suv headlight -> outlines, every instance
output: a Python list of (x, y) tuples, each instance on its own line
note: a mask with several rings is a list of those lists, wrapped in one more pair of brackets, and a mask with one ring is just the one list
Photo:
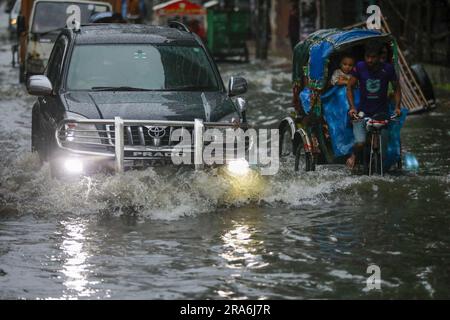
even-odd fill
[[(74, 122), (67, 122), (64, 127), (64, 136), (66, 142), (81, 143), (101, 143), (102, 139), (99, 134), (98, 130), (95, 125), (91, 124), (85, 124)], [(67, 119), (79, 120), (83, 119), (87, 119), (87, 118), (75, 113), (70, 112), (66, 112), (67, 116)]]

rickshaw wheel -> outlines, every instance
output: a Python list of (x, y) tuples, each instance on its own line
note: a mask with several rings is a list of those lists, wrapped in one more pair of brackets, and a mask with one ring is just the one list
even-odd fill
[(370, 152), (370, 145), (366, 145), (364, 148), (363, 153), (364, 174), (369, 175), (369, 171), (373, 175), (381, 175), (381, 155), (379, 151), (378, 150), (374, 150), (372, 157), (372, 162), (370, 162), (371, 155)]
[(315, 157), (310, 152), (306, 152), (302, 146), (298, 146), (298, 147), (295, 153), (295, 163), (294, 167), (295, 171), (299, 171), (302, 158), (304, 159), (304, 163), (303, 167), (305, 172), (314, 171), (315, 171), (316, 161), (315, 162)]

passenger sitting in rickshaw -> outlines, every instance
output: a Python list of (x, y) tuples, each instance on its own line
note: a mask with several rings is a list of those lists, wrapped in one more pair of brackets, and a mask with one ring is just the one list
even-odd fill
[[(340, 67), (333, 72), (330, 82), (331, 86), (346, 86), (351, 77), (351, 73), (353, 70), (355, 64), (355, 60), (352, 55), (348, 53), (344, 53), (341, 59), (340, 63)], [(327, 124), (325, 121), (322, 123), (324, 132), (325, 138), (330, 139), (329, 129)]]
[(351, 77), (351, 73), (353, 70), (355, 63), (355, 59), (351, 56), (349, 54), (345, 54), (341, 60), (340, 64), (340, 68), (336, 69), (333, 73), (331, 80), (331, 85), (347, 85)]
[[(347, 95), (350, 108), (348, 114), (352, 119), (356, 119), (358, 112), (363, 112), (366, 117), (383, 114), (388, 115), (389, 111), (389, 100), (388, 93), (389, 83), (392, 83), (394, 89), (395, 111), (397, 115), (401, 115), (401, 91), (398, 78), (393, 65), (380, 60), (382, 54), (383, 44), (376, 41), (370, 41), (365, 48), (365, 60), (357, 63), (350, 79), (347, 84)], [(356, 155), (365, 145), (367, 132), (364, 121), (353, 121), (353, 131), (355, 142), (351, 156), (347, 159), (347, 166), (353, 168), (355, 164)], [(359, 81), (359, 85), (360, 103), (357, 109), (355, 105), (353, 90)], [(387, 129), (382, 132), (383, 145), (387, 147), (388, 135)]]

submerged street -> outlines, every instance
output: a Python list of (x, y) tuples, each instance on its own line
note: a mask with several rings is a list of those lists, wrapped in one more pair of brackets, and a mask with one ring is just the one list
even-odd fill
[[(51, 178), (48, 164), (40, 165), (37, 155), (31, 153), (31, 109), (35, 98), (27, 94), (24, 86), (18, 84), (18, 68), (11, 68), (11, 45), (7, 32), (7, 17), (2, 10), (0, 16), (0, 177), (0, 299), (94, 299), (98, 298), (135, 299), (301, 299), (305, 298), (368, 299), (450, 298), (450, 144), (450, 92), (436, 90), (439, 100), (437, 109), (430, 113), (408, 117), (402, 133), (403, 150), (415, 154), (420, 164), (419, 171), (398, 176), (372, 177), (351, 175), (346, 168), (319, 166), (316, 172), (294, 172), (293, 159), (283, 163), (277, 175), (245, 179), (231, 178), (218, 168), (200, 171), (172, 168), (155, 168), (112, 176), (98, 175), (75, 181), (59, 181)], [(257, 127), (276, 128), (280, 120), (288, 114), (291, 97), (291, 61), (273, 57), (269, 62), (252, 62), (248, 64), (219, 64), (225, 84), (232, 75), (244, 76), (250, 85), (246, 96), (249, 106), (248, 120)], [(374, 264), (381, 269), (381, 290), (367, 290), (368, 266)]]

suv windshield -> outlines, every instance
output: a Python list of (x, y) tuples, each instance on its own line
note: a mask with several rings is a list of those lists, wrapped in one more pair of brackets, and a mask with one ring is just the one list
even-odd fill
[(55, 1), (57, 2), (38, 2), (35, 8), (32, 29), (32, 33), (43, 33), (55, 30), (66, 26), (67, 20), (72, 13), (67, 13), (66, 11), (69, 6), (74, 5), (80, 8), (81, 19), (80, 24), (87, 24), (91, 15), (95, 13), (109, 11), (109, 7), (108, 5), (84, 3)]
[(80, 45), (73, 50), (67, 81), (67, 90), (96, 90), (122, 88), (164, 91), (218, 91), (219, 87), (217, 79), (205, 51), (199, 46), (177, 46), (142, 44), (113, 45), (108, 44), (104, 45)]

